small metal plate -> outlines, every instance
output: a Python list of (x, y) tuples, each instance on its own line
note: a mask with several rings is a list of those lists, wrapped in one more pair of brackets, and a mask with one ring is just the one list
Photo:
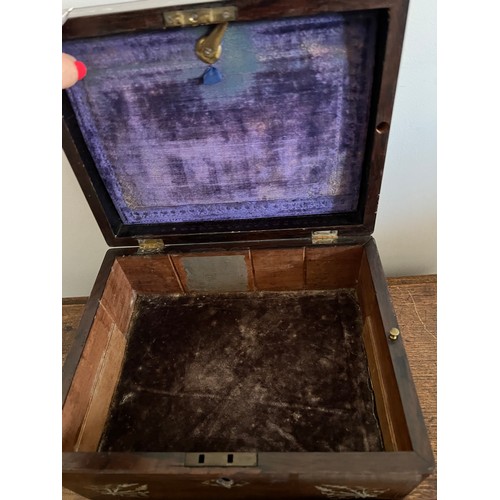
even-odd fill
[(257, 466), (257, 453), (247, 452), (232, 453), (232, 452), (202, 452), (198, 453), (185, 453), (185, 466), (192, 467), (248, 467)]
[(217, 24), (234, 21), (236, 18), (237, 12), (237, 8), (232, 6), (224, 6), (226, 7), (205, 8), (164, 12), (163, 15), (164, 23), (165, 27), (180, 27)]
[(249, 291), (247, 266), (243, 255), (230, 255), (228, 256), (191, 256), (182, 258), (182, 263), (186, 274), (188, 291), (212, 292)]

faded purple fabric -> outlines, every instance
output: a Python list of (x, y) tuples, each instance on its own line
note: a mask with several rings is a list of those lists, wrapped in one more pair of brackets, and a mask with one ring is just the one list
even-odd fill
[(373, 13), (361, 12), (248, 23), (232, 23), (224, 36), (222, 57), (216, 65), (223, 75), (222, 83), (202, 86), (200, 79), (207, 66), (194, 55), (195, 41), (208, 31), (206, 27), (179, 29), (67, 41), (62, 49), (87, 63), (87, 77), (70, 89), (68, 93), (88, 147), (119, 214), (125, 223), (159, 223), (241, 219), (350, 212), (357, 208), (373, 78), (376, 17)]

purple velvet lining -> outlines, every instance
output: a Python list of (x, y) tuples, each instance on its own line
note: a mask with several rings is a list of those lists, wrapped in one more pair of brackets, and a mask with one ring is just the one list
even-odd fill
[(79, 40), (64, 43), (63, 50), (86, 62), (89, 74), (68, 92), (84, 137), (102, 178), (124, 223), (158, 223), (240, 219), (349, 212), (357, 209), (373, 76), (376, 16), (368, 12), (339, 14), (230, 25), (223, 40), (223, 55), (216, 65), (223, 75), (222, 83), (206, 86), (200, 84), (200, 78), (207, 66), (195, 57), (194, 48), (196, 40), (208, 31), (206, 27), (180, 29)]

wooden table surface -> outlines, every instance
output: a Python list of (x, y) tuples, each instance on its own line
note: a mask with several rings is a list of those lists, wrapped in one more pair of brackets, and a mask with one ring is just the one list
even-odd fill
[[(437, 459), (437, 389), (436, 385), (437, 357), (437, 330), (436, 326), (437, 310), (437, 279), (435, 275), (423, 276), (388, 279), (390, 293), (398, 320), (417, 391), (434, 453)], [(63, 299), (62, 312), (62, 327), (63, 345), (62, 352), (63, 362), (75, 335), (77, 327), (85, 305), (86, 298)], [(437, 473), (434, 473), (409, 495), (405, 500), (429, 500), (437, 498)], [(63, 488), (62, 500), (81, 500), (85, 498)]]

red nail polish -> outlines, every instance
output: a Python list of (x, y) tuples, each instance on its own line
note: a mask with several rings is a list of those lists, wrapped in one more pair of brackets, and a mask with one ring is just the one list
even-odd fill
[(87, 69), (84, 63), (80, 61), (75, 61), (75, 63), (74, 63), (77, 69), (78, 75), (78, 80), (79, 80), (83, 79), (86, 75), (87, 73)]

